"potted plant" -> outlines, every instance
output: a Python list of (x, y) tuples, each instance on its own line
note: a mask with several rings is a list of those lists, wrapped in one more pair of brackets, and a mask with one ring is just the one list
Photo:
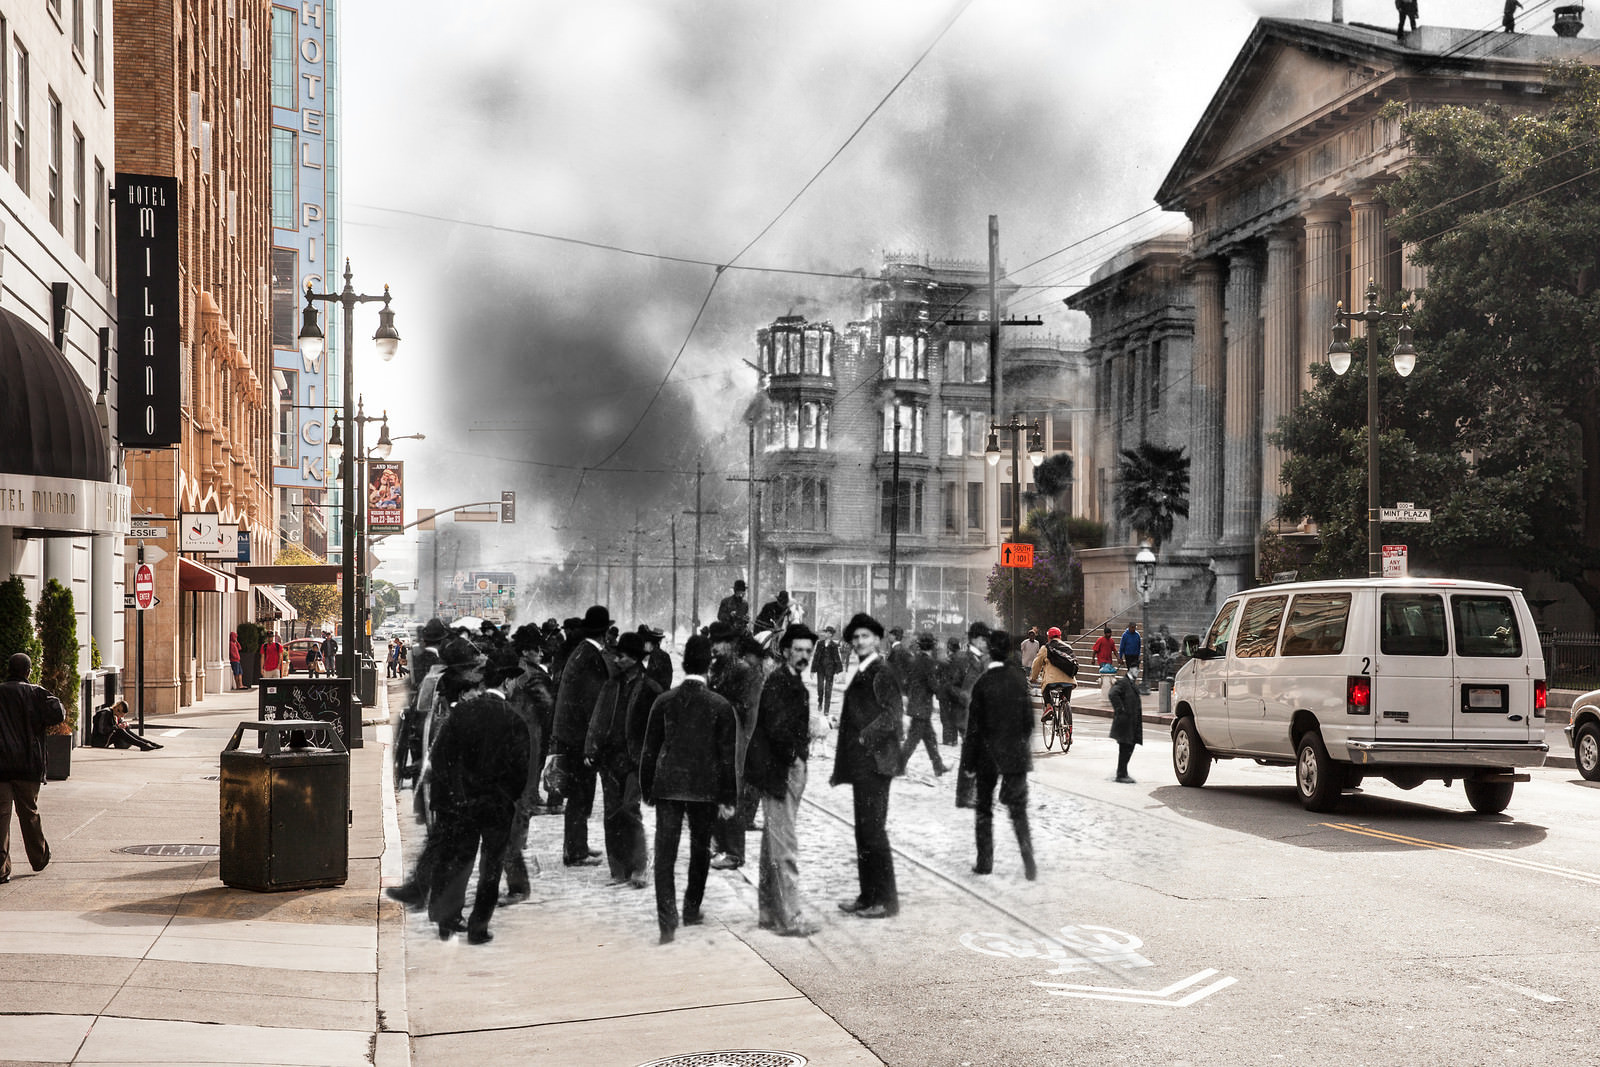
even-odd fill
[(256, 686), (260, 680), (260, 666), (259, 651), (263, 641), (263, 628), (252, 622), (244, 622), (239, 624), (236, 630), (241, 649), (241, 662), (244, 684), (248, 686)]
[(14, 576), (0, 584), (0, 664), (7, 662), (11, 655), (20, 652), (28, 654), (33, 665), (31, 680), (37, 681), (41, 660), (39, 643), (35, 634), (32, 610), (22, 578)]
[(80, 644), (77, 639), (76, 618), (72, 592), (53, 577), (48, 581), (39, 601), (35, 616), (41, 654), (39, 684), (59, 699), (66, 713), (66, 720), (50, 728), (46, 738), (47, 778), (66, 779), (70, 773), (71, 752), (75, 739), (79, 713), (78, 706), (81, 683), (78, 666)]

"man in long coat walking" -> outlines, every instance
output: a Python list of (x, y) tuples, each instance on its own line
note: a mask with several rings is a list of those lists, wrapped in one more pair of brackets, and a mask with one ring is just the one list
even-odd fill
[(567, 781), (563, 851), (563, 863), (568, 866), (598, 865), (599, 852), (589, 847), (588, 830), (596, 782), (596, 771), (583, 756), (586, 737), (599, 692), (614, 668), (603, 642), (611, 621), (606, 606), (592, 605), (576, 628), (581, 637), (568, 656), (560, 676), (553, 721), (553, 751), (560, 761)]
[(831, 709), (834, 681), (837, 675), (843, 672), (844, 665), (839, 642), (835, 639), (835, 627), (827, 626), (817, 644), (811, 670), (815, 678), (819, 712), (832, 723)]
[(0, 885), (11, 877), (10, 826), (13, 807), (17, 812), (25, 851), (33, 871), (43, 870), (51, 858), (36, 800), (46, 775), (43, 738), (48, 728), (64, 721), (66, 715), (60, 701), (44, 688), (27, 682), (33, 665), (28, 654), (18, 652), (9, 657), (7, 679), (0, 687)]
[(899, 904), (893, 860), (886, 827), (891, 782), (899, 767), (899, 750), (902, 738), (902, 701), (899, 681), (878, 651), (884, 631), (881, 623), (865, 613), (857, 613), (845, 627), (844, 635), (859, 663), (845, 692), (831, 785), (849, 784), (852, 788), (855, 835), (858, 858), (859, 895), (839, 903), (840, 910), (861, 918), (887, 918), (898, 914)]
[(1125, 673), (1113, 684), (1109, 696), (1113, 711), (1109, 735), (1120, 746), (1115, 782), (1133, 785), (1135, 781), (1128, 773), (1128, 763), (1135, 746), (1142, 743), (1142, 701), (1136, 684)]
[(586, 756), (599, 775), (604, 804), (603, 821), (607, 859), (613, 884), (627, 882), (635, 888), (645, 888), (648, 856), (640, 803), (638, 769), (642, 751), (642, 734), (630, 750), (629, 723), (637, 717), (636, 707), (641, 704), (647, 711), (662, 691), (644, 671), (643, 662), (647, 654), (644, 639), (634, 631), (619, 636), (617, 655), (617, 672), (605, 683), (598, 698), (586, 740)]
[(676, 862), (684, 821), (689, 823), (690, 853), (681, 920), (684, 926), (702, 923), (701, 905), (710, 862), (710, 840), (715, 818), (732, 816), (738, 789), (734, 765), (736, 727), (732, 705), (709, 689), (705, 678), (711, 662), (710, 641), (696, 634), (685, 643), (682, 682), (656, 699), (651, 709), (641, 750), (640, 771), (642, 795), (656, 807), (654, 875), (660, 943), (672, 942), (680, 922), (675, 885)]
[[(750, 636), (720, 622), (710, 626), (710, 639), (713, 655), (708, 681), (711, 689), (730, 703), (734, 711), (737, 727), (735, 769), (742, 789), (744, 760), (750, 736), (753, 731), (764, 678), (758, 666), (761, 649)], [(714, 836), (717, 851), (711, 865), (717, 869), (736, 869), (744, 864), (746, 850), (746, 824), (737, 809), (733, 815), (718, 819)], [(756, 655), (746, 654), (751, 649)]]
[(900, 753), (899, 773), (904, 774), (912, 754), (919, 743), (924, 744), (936, 775), (942, 776), (946, 771), (931, 724), (934, 694), (938, 683), (938, 668), (931, 654), (937, 639), (931, 634), (920, 634), (917, 638), (917, 650), (907, 664), (902, 680), (906, 701), (906, 713), (910, 722)]
[(944, 744), (959, 744), (967, 729), (970, 700), (974, 686), (983, 673), (988, 662), (988, 626), (979, 620), (969, 626), (967, 648), (951, 654), (948, 666), (947, 707), (949, 714), (942, 719)]
[(1027, 814), (1028, 788), (1027, 777), (1032, 768), (1031, 741), (1034, 723), (1029, 685), (1021, 666), (1010, 661), (1011, 639), (1005, 631), (995, 631), (988, 635), (990, 662), (973, 688), (967, 733), (961, 756), (960, 774), (975, 776), (975, 812), (976, 862), (971, 870), (985, 876), (993, 870), (993, 798), (998, 783), (1000, 800), (1009, 812), (1028, 880), (1034, 880), (1037, 874)]

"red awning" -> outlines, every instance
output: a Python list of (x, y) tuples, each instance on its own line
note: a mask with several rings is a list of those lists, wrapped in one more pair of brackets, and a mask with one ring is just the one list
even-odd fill
[(187, 558), (179, 557), (179, 589), (185, 592), (212, 592), (223, 593), (233, 591), (233, 582), (228, 574)]

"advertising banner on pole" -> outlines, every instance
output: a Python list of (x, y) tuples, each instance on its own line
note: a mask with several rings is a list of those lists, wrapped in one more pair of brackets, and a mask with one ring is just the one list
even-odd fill
[(367, 528), (372, 533), (401, 533), (404, 527), (403, 508), (403, 461), (374, 461), (369, 464), (367, 492)]

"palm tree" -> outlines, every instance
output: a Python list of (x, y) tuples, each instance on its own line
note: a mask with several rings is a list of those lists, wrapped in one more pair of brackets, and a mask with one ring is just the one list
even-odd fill
[[(1062, 452), (1048, 457), (1037, 468), (1034, 475), (1034, 480), (1040, 494), (1048, 498), (1054, 507), (1062, 507), (1064, 503), (1063, 498), (1072, 486), (1074, 466), (1070, 454)], [(1070, 507), (1070, 501), (1065, 501), (1066, 506)]]
[(1115, 499), (1119, 517), (1150, 541), (1154, 550), (1159, 551), (1161, 544), (1171, 537), (1177, 516), (1187, 517), (1189, 513), (1189, 461), (1182, 447), (1169, 448), (1142, 440), (1136, 449), (1122, 449)]

